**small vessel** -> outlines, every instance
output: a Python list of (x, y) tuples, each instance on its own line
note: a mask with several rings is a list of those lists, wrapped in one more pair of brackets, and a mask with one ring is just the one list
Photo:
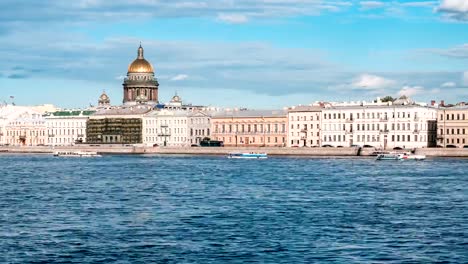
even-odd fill
[(267, 159), (267, 157), (268, 157), (266, 153), (257, 153), (252, 152), (248, 153), (230, 153), (226, 156), (229, 158), (246, 159)]
[(418, 155), (407, 153), (403, 153), (400, 157), (401, 160), (422, 160), (426, 159), (426, 156), (424, 155)]
[(97, 152), (91, 151), (58, 151), (54, 153), (54, 156), (59, 157), (102, 157)]
[(426, 156), (424, 155), (417, 155), (409, 153), (401, 153), (391, 152), (389, 153), (384, 153), (378, 154), (376, 160), (422, 160), (426, 159)]

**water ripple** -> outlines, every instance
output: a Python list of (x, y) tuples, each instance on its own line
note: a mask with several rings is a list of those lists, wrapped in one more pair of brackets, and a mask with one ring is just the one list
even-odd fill
[(0, 263), (291, 263), (329, 262), (336, 263), (468, 263), (468, 188), (467, 159), (432, 159), (422, 162), (377, 162), (372, 159), (298, 158), (273, 158), (261, 161), (241, 160), (230, 160), (219, 157), (161, 156), (107, 156), (97, 159), (62, 159), (42, 155), (34, 156), (0, 155), (0, 182)]

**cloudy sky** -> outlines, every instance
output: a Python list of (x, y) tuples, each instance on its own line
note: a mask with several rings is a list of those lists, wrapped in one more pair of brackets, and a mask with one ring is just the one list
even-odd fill
[(17, 104), (35, 104), (52, 103), (62, 107), (85, 107), (96, 102), (103, 89), (110, 95), (113, 105), (122, 101), (122, 80), (128, 65), (135, 57), (140, 40), (145, 50), (145, 56), (153, 65), (160, 83), (160, 101), (167, 102), (176, 90), (187, 103), (221, 106), (244, 106), (254, 108), (269, 108), (310, 103), (317, 100), (334, 101), (373, 99), (378, 96), (407, 94), (419, 101), (443, 100), (451, 102), (468, 101), (468, 0), (416, 1), (403, 0), (371, 1), (343, 0), (60, 0), (1, 0), (0, 8), (0, 101), (9, 101), (12, 95)]

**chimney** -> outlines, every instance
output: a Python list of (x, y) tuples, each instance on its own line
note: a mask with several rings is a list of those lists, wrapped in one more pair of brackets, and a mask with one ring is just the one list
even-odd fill
[(444, 100), (441, 100), (440, 105), (441, 106), (445, 106), (445, 104)]
[(431, 100), (431, 106), (434, 106), (435, 104), (435, 100)]

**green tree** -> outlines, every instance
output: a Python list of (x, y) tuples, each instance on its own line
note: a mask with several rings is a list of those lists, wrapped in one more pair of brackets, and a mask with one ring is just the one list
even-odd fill
[(386, 96), (384, 97), (383, 97), (381, 101), (384, 102), (391, 102), (396, 101), (394, 100), (396, 99), (391, 96)]

